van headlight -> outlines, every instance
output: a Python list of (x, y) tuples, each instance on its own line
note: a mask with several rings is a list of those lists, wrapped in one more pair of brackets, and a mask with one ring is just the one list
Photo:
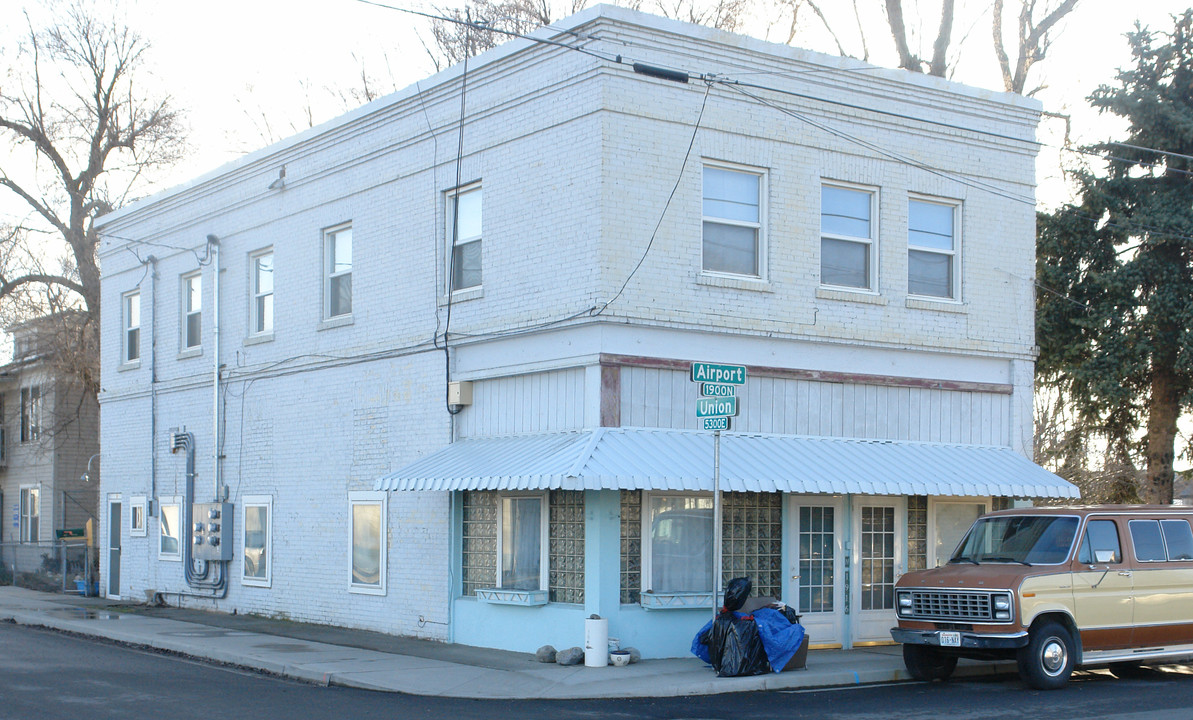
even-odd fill
[(1011, 620), (1011, 599), (1009, 595), (1002, 594), (1000, 595), (994, 595), (992, 599), (993, 615), (995, 620)]
[(912, 595), (908, 592), (899, 592), (897, 595), (898, 610), (899, 614), (910, 614), (912, 610), (913, 604)]

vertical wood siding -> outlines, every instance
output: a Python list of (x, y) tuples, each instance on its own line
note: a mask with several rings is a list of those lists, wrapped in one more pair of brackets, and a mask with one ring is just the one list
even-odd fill
[(473, 403), (457, 416), (459, 437), (473, 437), (546, 432), (581, 429), (584, 424), (584, 368), (562, 370), (477, 381), (473, 384)]

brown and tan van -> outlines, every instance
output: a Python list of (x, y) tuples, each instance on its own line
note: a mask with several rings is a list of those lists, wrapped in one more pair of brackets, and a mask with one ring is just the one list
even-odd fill
[(890, 633), (903, 647), (904, 661), (911, 676), (922, 680), (945, 679), (952, 673), (958, 658), (1016, 659), (1021, 677), (1039, 690), (1063, 687), (1075, 667), (1106, 666), (1119, 677), (1137, 671), (1142, 663), (1193, 658), (1193, 508), (1162, 506), (1027, 507), (990, 513), (977, 520), (945, 566), (903, 575), (895, 589), (898, 624)]

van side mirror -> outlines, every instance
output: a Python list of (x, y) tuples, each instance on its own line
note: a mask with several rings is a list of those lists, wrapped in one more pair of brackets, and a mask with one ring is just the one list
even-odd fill
[(1105, 549), (1099, 549), (1094, 551), (1095, 561), (1100, 564), (1114, 562), (1115, 558), (1115, 553), (1113, 550)]

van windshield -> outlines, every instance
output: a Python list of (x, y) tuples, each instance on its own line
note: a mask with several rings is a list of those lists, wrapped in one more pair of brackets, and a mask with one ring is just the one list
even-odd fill
[(1068, 558), (1076, 533), (1078, 522), (1077, 517), (1049, 516), (1008, 516), (979, 519), (971, 528), (951, 559), (951, 563), (981, 563), (1060, 564)]

